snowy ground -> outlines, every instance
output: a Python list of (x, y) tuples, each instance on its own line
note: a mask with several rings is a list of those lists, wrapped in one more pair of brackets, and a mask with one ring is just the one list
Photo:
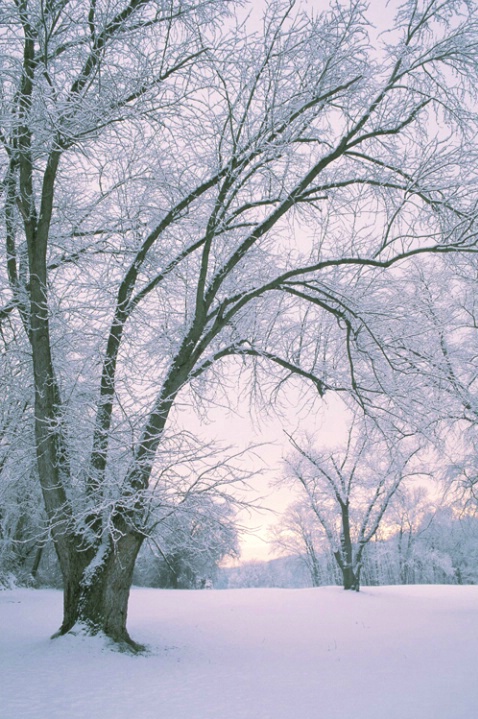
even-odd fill
[(131, 598), (129, 628), (133, 638), (150, 646), (150, 656), (133, 657), (108, 650), (100, 638), (65, 637), (51, 641), (49, 637), (58, 627), (61, 609), (61, 593), (51, 590), (17, 590), (0, 592), (0, 718), (5, 719), (450, 719), (475, 719), (478, 715), (478, 587), (419, 586), (366, 588), (359, 594), (347, 593), (336, 587), (297, 590), (265, 589), (189, 592), (135, 589)]

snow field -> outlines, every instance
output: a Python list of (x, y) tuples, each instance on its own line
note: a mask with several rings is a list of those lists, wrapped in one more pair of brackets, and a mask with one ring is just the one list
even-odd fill
[(136, 657), (111, 651), (102, 637), (66, 636), (52, 641), (48, 638), (58, 627), (61, 615), (61, 593), (53, 590), (17, 590), (0, 592), (0, 718), (7, 719), (474, 719), (478, 714), (478, 586), (428, 586), (364, 588), (359, 594), (345, 592), (336, 586), (316, 589), (253, 589), (213, 591), (174, 591), (133, 588), (130, 605), (129, 630), (134, 639), (149, 645), (149, 655)]

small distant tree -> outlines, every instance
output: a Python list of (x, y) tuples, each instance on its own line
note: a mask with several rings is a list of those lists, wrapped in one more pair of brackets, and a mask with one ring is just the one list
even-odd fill
[(138, 558), (135, 581), (162, 588), (187, 589), (203, 588), (212, 585), (216, 577), (220, 562), (226, 557), (239, 557), (238, 534), (234, 510), (229, 501), (218, 502), (205, 494), (168, 513), (159, 521), (155, 530), (146, 541)]
[(427, 531), (433, 521), (436, 509), (428, 491), (425, 487), (407, 487), (403, 484), (395, 495), (388, 519), (393, 536), (390, 541), (394, 544), (393, 550), (394, 559), (398, 567), (396, 581), (401, 584), (408, 584), (418, 582), (417, 561), (418, 546), (422, 537)]
[(456, 507), (444, 505), (439, 507), (431, 514), (424, 517), (417, 541), (414, 546), (413, 563), (415, 582), (428, 583), (467, 584), (476, 584), (478, 580), (478, 521), (476, 517), (469, 514), (460, 515)]
[(330, 451), (315, 450), (310, 439), (300, 443), (290, 436), (290, 440), (295, 451), (286, 462), (287, 472), (286, 481), (300, 488), (301, 492), (326, 536), (342, 576), (344, 589), (358, 591), (360, 587), (360, 576), (365, 549), (378, 530), (383, 517), (406, 474), (406, 467), (416, 451), (408, 451), (405, 456), (400, 450), (399, 446), (365, 420), (356, 418), (349, 430), (345, 447)]
[(324, 535), (322, 527), (317, 523), (317, 519), (308, 501), (299, 501), (289, 506), (281, 517), (279, 523), (271, 530), (271, 539), (274, 546), (286, 555), (297, 555), (305, 565), (309, 573), (312, 586), (316, 587), (325, 583), (324, 576), (321, 566), (321, 555), (324, 551), (324, 542), (327, 548), (327, 541)]

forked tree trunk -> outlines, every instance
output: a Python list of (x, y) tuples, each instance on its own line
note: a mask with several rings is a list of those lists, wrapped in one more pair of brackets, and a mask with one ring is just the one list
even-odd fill
[(31, 330), (30, 335), (35, 381), (35, 425), (38, 471), (47, 513), (52, 527), (52, 533), (64, 583), (64, 615), (59, 634), (65, 634), (80, 622), (91, 632), (103, 632), (114, 641), (135, 648), (139, 648), (130, 638), (126, 629), (127, 608), (134, 564), (144, 538), (138, 533), (134, 533), (120, 516), (116, 516), (119, 539), (108, 546), (96, 565), (94, 557), (100, 558), (97, 551), (84, 546), (84, 539), (73, 534), (74, 518), (65, 487), (64, 479), (69, 477), (70, 471), (67, 453), (61, 430), (62, 406), (52, 361), (49, 325), (45, 256), (46, 234), (32, 231), (29, 236), (29, 247), (31, 271)]
[(360, 581), (358, 572), (355, 571), (353, 566), (344, 556), (343, 551), (337, 551), (333, 553), (342, 574), (343, 584), (344, 590), (360, 591)]

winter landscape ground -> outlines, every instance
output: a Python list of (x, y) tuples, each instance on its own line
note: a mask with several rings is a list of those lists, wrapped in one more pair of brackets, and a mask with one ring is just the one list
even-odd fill
[(67, 636), (50, 641), (61, 616), (61, 593), (54, 590), (8, 590), (0, 592), (1, 718), (10, 719), (264, 719), (475, 719), (478, 705), (478, 586), (396, 586), (365, 588), (358, 594), (331, 587), (312, 589), (252, 589), (217, 591), (172, 591), (149, 589), (132, 590), (129, 625), (132, 637), (149, 645), (149, 655), (135, 657), (112, 651), (101, 638)]

